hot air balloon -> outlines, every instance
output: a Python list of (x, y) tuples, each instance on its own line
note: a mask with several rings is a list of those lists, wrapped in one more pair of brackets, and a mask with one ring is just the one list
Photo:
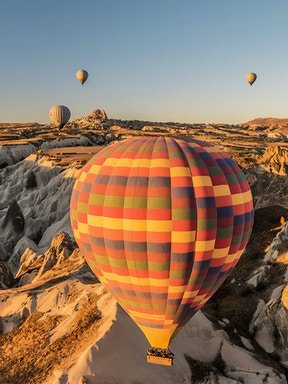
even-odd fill
[(257, 78), (257, 75), (255, 73), (251, 72), (252, 73), (249, 73), (246, 75), (246, 79), (247, 81), (250, 85), (251, 87), (252, 85), (256, 80)]
[(76, 79), (80, 81), (81, 85), (85, 85), (84, 84), (88, 78), (88, 76), (89, 76), (87, 71), (85, 70), (78, 70), (76, 73)]
[(162, 136), (133, 138), (116, 143), (100, 151), (85, 165), (76, 181), (72, 192), (70, 210), (71, 223), (76, 240), (90, 268), (144, 333), (151, 346), (147, 354), (147, 362), (171, 365), (174, 360), (168, 346), (184, 325), (209, 299), (224, 281), (239, 259), (249, 239), (253, 222), (253, 206), (250, 188), (242, 172), (235, 162), (219, 149), (204, 142)]
[(56, 105), (51, 108), (49, 112), (49, 115), (52, 122), (55, 126), (59, 127), (59, 129), (63, 128), (66, 123), (68, 122), (71, 115), (70, 110), (65, 106), (60, 105)]

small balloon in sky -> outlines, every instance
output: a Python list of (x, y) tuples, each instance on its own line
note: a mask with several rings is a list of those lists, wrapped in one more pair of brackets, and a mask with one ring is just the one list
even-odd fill
[(84, 84), (88, 78), (89, 75), (87, 71), (82, 69), (76, 72), (76, 76), (77, 80), (79, 80), (81, 84), (81, 85), (85, 85)]
[(250, 84), (251, 87), (256, 80), (257, 78), (257, 75), (255, 73), (251, 72), (247, 74), (246, 77), (247, 82)]
[(71, 113), (68, 107), (61, 105), (56, 105), (52, 107), (51, 108), (49, 112), (49, 116), (53, 124), (54, 125), (60, 129), (64, 127), (65, 124), (69, 121), (71, 114)]

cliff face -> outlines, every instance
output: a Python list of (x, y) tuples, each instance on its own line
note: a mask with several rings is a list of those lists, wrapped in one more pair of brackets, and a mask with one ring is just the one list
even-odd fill
[[(108, 120), (103, 112), (96, 111), (89, 116), (73, 122), (58, 134), (44, 126), (37, 125), (0, 128), (1, 135), (6, 135), (6, 144), (0, 148), (0, 159), (4, 159), (0, 173), (0, 383), (15, 384), (45, 383), (50, 384), (107, 383), (116, 384), (219, 383), (228, 384), (287, 383), (288, 362), (287, 336), (288, 305), (287, 301), (288, 219), (287, 148), (285, 143), (277, 143), (260, 136), (263, 132), (240, 126), (196, 124), (192, 125), (113, 120)], [(214, 143), (230, 153), (243, 169), (251, 186), (256, 210), (254, 227), (251, 240), (237, 267), (210, 301), (189, 322), (170, 346), (176, 357), (173, 368), (146, 365), (145, 354), (148, 344), (142, 333), (91, 273), (74, 241), (69, 218), (69, 204), (72, 187), (80, 168), (99, 150), (112, 141), (141, 134), (191, 136)], [(9, 134), (17, 136), (17, 129), (22, 131), (22, 140), (9, 140)]]

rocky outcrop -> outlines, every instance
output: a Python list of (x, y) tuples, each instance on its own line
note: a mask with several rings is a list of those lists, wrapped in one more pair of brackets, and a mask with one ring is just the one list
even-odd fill
[(34, 282), (38, 280), (47, 272), (52, 270), (54, 266), (57, 267), (70, 257), (75, 249), (75, 245), (72, 242), (70, 236), (64, 232), (60, 232), (54, 237), (48, 250), (41, 254), (40, 255), (31, 248), (27, 248), (24, 252), (21, 258), (19, 268), (14, 278), (18, 278), (21, 276), (34, 270), (38, 270), (37, 274), (34, 279)]
[(247, 281), (247, 285), (254, 288), (259, 288), (259, 286), (264, 285), (269, 283), (269, 272), (270, 266), (268, 265), (263, 265), (258, 268), (254, 270)]
[[(287, 287), (288, 277), (287, 269), (284, 264), (287, 264), (288, 244), (288, 222), (285, 222), (285, 218), (281, 216), (280, 225), (273, 230), (280, 230), (268, 248), (263, 261), (267, 264), (258, 268), (258, 275), (255, 270), (249, 281), (250, 285), (255, 287), (258, 291), (267, 286), (266, 295), (262, 295), (263, 299), (259, 300), (257, 309), (254, 315), (250, 326), (250, 330), (255, 340), (266, 352), (279, 360), (284, 367), (288, 368), (288, 352), (287, 348), (288, 330), (288, 285)], [(278, 265), (283, 265), (282, 272), (278, 271), (273, 277), (273, 269)], [(270, 289), (270, 296), (267, 301), (267, 294)]]
[[(21, 261), (21, 257), (22, 259), (22, 256), (24, 261), (24, 257), (23, 255), (25, 252), (38, 254), (38, 248), (34, 241), (30, 239), (25, 236), (23, 236), (18, 242), (15, 246), (12, 255), (7, 262), (11, 271), (15, 276), (19, 268)], [(28, 256), (25, 256), (25, 259), (28, 258)]]
[(115, 317), (116, 307), (115, 302), (102, 285), (91, 279), (91, 274), (85, 273), (78, 265), (71, 271), (66, 270), (66, 275), (56, 273), (37, 285), (33, 283), (25, 287), (16, 287), (12, 290), (0, 292), (0, 383), (27, 384), (45, 383), (49, 384), (62, 382), (77, 384), (81, 375), (84, 377), (85, 372), (79, 374), (77, 379), (70, 378), (58, 380), (57, 375), (61, 376), (64, 371), (83, 359), (88, 349), (98, 341), (110, 328)]
[(279, 205), (288, 208), (288, 201), (287, 197), (288, 191), (288, 179), (286, 176), (276, 175), (276, 174), (267, 172), (267, 171), (259, 165), (257, 166), (253, 166), (248, 169), (244, 169), (243, 171), (250, 185), (252, 193), (254, 205), (255, 210), (256, 209), (275, 205)]
[(99, 120), (101, 122), (106, 122), (107, 118), (107, 115), (105, 111), (100, 109), (95, 109), (88, 115), (88, 119)]
[(286, 118), (281, 118), (283, 119), (270, 117), (268, 118), (257, 118), (250, 121), (242, 125), (253, 129), (256, 126), (264, 128), (272, 128), (270, 127), (280, 128), (288, 126), (288, 119)]
[(9, 267), (7, 263), (0, 261), (0, 289), (4, 289), (9, 288), (13, 285), (14, 281), (13, 275), (11, 272)]
[(288, 352), (287, 348), (288, 330), (288, 310), (283, 304), (280, 298), (278, 299), (271, 299), (263, 308), (256, 317), (252, 325), (252, 332), (256, 341), (267, 353), (272, 354), (280, 359), (282, 364), (288, 368)]
[[(282, 228), (280, 232), (278, 232), (275, 238), (270, 245), (268, 250), (265, 256), (265, 261), (270, 262), (278, 261), (279, 262), (283, 262), (287, 258), (288, 246), (288, 222), (282, 224)], [(283, 220), (284, 222), (284, 217)]]
[(32, 189), (37, 187), (37, 182), (35, 174), (33, 171), (30, 171), (27, 177), (27, 180), (25, 184), (25, 188), (28, 189)]
[(23, 214), (18, 204), (14, 199), (10, 204), (7, 211), (2, 225), (4, 229), (10, 224), (13, 228), (16, 233), (22, 233), (24, 230), (25, 222)]
[(98, 129), (102, 130), (108, 128), (106, 127), (107, 119), (107, 115), (105, 111), (100, 109), (95, 109), (87, 116), (79, 118), (73, 121), (69, 124), (67, 124), (67, 126), (68, 132), (70, 128), (74, 129), (76, 128), (87, 129)]
[(0, 261), (3, 261), (7, 259), (7, 253), (3, 245), (0, 243)]
[(283, 176), (286, 176), (288, 173), (288, 149), (284, 147), (276, 146), (269, 146), (261, 157), (258, 158), (257, 163), (261, 165), (268, 172)]
[(54, 266), (58, 266), (71, 256), (75, 248), (74, 244), (73, 244), (69, 235), (64, 232), (60, 232), (60, 233), (56, 235), (52, 241), (49, 249), (42, 255), (43, 261), (38, 273), (36, 280), (43, 276), (46, 272), (51, 270)]
[(18, 278), (23, 275), (33, 270), (38, 269), (41, 267), (42, 263), (41, 256), (39, 256), (37, 252), (30, 248), (27, 248), (24, 252), (20, 260), (20, 265), (18, 270), (16, 274), (15, 273), (15, 278)]

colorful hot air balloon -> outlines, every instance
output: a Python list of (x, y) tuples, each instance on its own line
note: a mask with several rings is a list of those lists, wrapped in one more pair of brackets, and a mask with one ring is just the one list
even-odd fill
[(152, 347), (148, 352), (147, 361), (171, 364), (171, 356), (167, 349), (171, 341), (190, 318), (204, 305), (223, 282), (240, 257), (249, 239), (253, 221), (253, 208), (251, 192), (244, 175), (237, 165), (227, 154), (204, 142), (167, 137), (140, 137), (119, 142), (107, 147), (94, 156), (83, 168), (74, 186), (71, 199), (71, 222), (76, 240), (93, 272), (142, 330)]
[(69, 121), (71, 114), (69, 109), (65, 106), (60, 105), (56, 105), (51, 108), (49, 112), (49, 115), (52, 122), (55, 126), (59, 127), (59, 129), (63, 128), (65, 124)]
[(78, 70), (76, 73), (76, 75), (77, 81), (78, 79), (83, 86), (84, 84), (88, 78), (88, 76), (89, 76), (87, 71), (85, 70)]
[(251, 87), (252, 85), (256, 80), (257, 78), (257, 75), (256, 74), (251, 72), (252, 73), (248, 73), (246, 76), (246, 79), (247, 81), (250, 85)]

